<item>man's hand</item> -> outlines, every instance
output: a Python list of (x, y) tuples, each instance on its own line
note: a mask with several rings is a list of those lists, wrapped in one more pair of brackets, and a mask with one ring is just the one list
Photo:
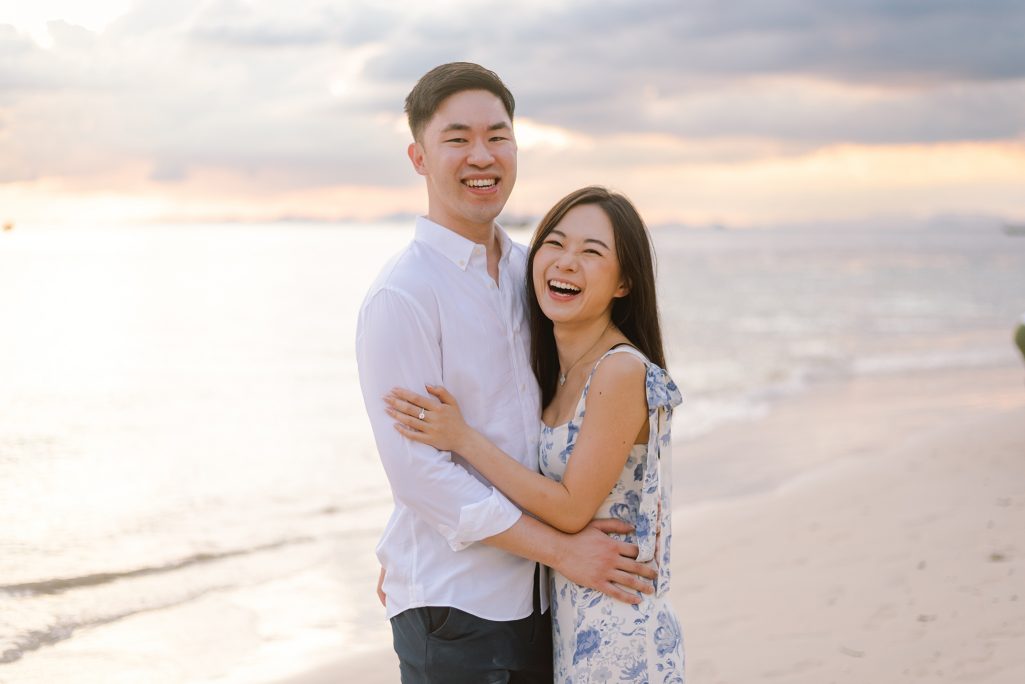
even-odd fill
[(656, 569), (635, 561), (638, 551), (637, 545), (615, 540), (607, 535), (614, 533), (626, 534), (634, 530), (629, 524), (614, 519), (601, 519), (593, 521), (579, 533), (567, 536), (556, 563), (553, 567), (573, 582), (602, 592), (618, 600), (632, 604), (640, 604), (641, 598), (624, 590), (623, 586), (646, 593), (653, 593), (654, 589), (651, 581), (657, 577)]
[(383, 583), (385, 578), (386, 572), (384, 567), (382, 566), (380, 570), (379, 578), (376, 589), (377, 595), (382, 606), (386, 607), (386, 595), (383, 589)]

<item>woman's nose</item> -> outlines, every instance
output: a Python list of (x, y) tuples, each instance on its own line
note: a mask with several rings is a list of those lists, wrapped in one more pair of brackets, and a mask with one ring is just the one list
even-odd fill
[(566, 250), (561, 253), (556, 261), (556, 265), (563, 270), (575, 270), (577, 263), (575, 254), (568, 250)]

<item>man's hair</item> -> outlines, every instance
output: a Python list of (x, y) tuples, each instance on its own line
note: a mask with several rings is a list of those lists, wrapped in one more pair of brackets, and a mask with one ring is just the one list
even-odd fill
[(515, 105), (514, 97), (498, 76), (493, 72), (477, 64), (466, 62), (454, 62), (438, 66), (423, 75), (406, 98), (404, 110), (414, 139), (420, 141), (424, 129), (444, 100), (454, 94), (470, 90), (484, 90), (493, 94), (501, 100), (510, 119), (512, 121)]

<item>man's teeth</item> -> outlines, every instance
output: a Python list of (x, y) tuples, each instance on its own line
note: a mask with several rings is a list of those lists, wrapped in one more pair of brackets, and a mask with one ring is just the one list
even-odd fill
[(491, 187), (495, 185), (497, 181), (493, 179), (468, 179), (463, 182), (470, 187), (480, 188), (484, 188)]
[(549, 287), (553, 289), (562, 290), (572, 292), (580, 292), (580, 288), (567, 282), (555, 280), (549, 280)]

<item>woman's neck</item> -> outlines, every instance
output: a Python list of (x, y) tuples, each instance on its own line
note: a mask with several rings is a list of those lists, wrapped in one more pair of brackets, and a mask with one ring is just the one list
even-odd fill
[(572, 366), (578, 366), (585, 360), (584, 356), (604, 353), (607, 349), (600, 343), (602, 338), (606, 337), (615, 328), (611, 324), (610, 316), (606, 315), (583, 323), (566, 322), (562, 323), (554, 323), (553, 330), (561, 372), (569, 374)]

